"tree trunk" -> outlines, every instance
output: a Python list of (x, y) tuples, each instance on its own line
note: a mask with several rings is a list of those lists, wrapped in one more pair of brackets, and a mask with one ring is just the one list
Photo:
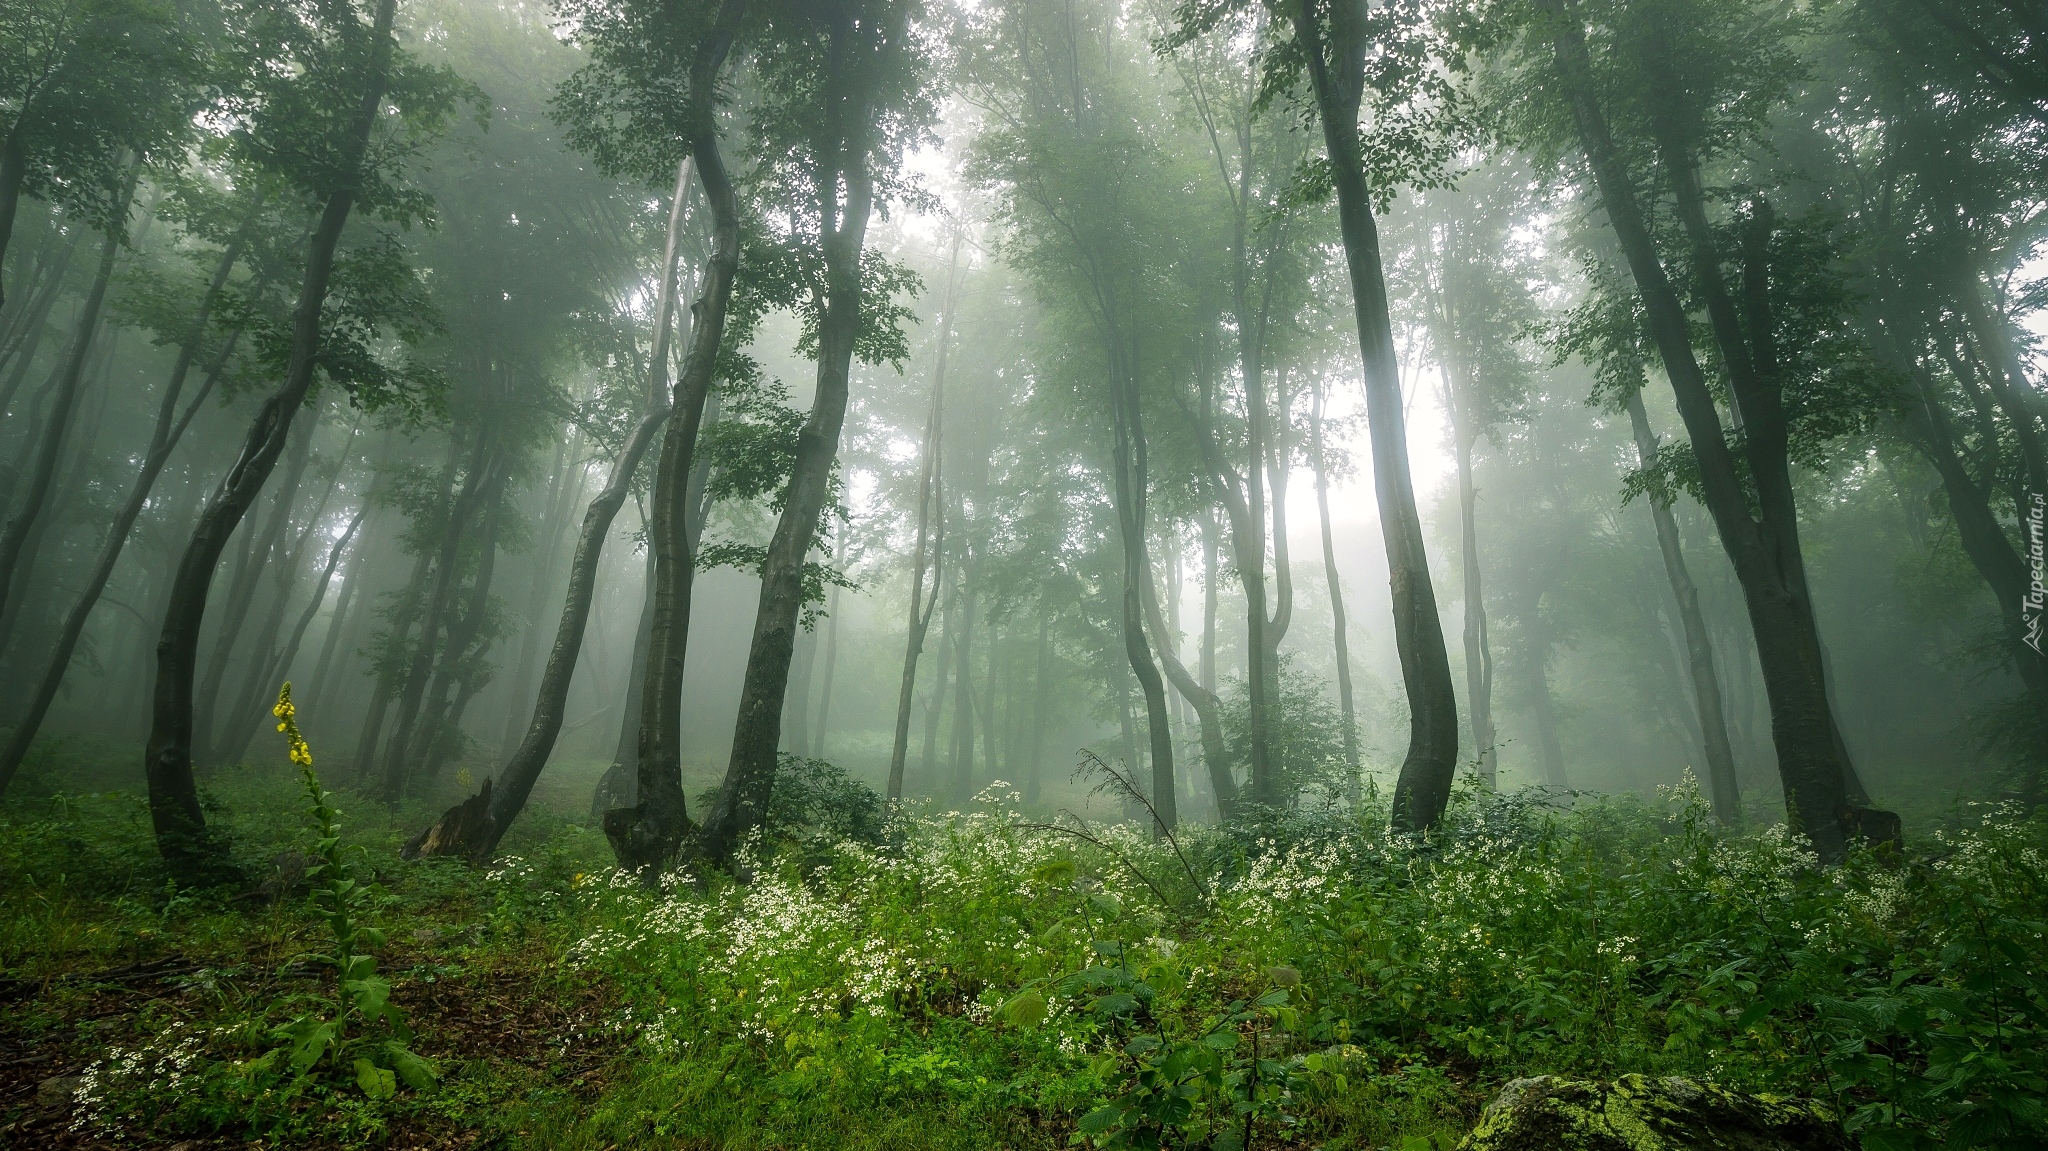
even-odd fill
[(0, 364), (12, 362), (14, 366), (0, 390), (0, 415), (4, 415), (11, 407), (17, 390), (30, 369), (47, 327), (48, 316), (62, 292), (66, 274), (85, 230), (75, 228), (72, 237), (59, 256), (42, 289), (31, 297), (12, 327), (20, 328), (18, 338), (10, 331), (13, 341), (0, 358)]
[[(654, 480), (649, 545), (654, 555), (655, 596), (646, 667), (636, 761), (635, 806), (606, 813), (603, 824), (620, 866), (651, 878), (676, 855), (691, 826), (681, 782), (681, 702), (697, 549), (688, 536), (690, 477), (694, 474), (695, 449), (715, 371), (739, 260), (739, 208), (719, 147), (713, 103), (718, 79), (745, 8), (745, 0), (722, 0), (713, 33), (696, 48), (689, 80), (692, 120), (690, 146), (711, 218), (712, 243), (693, 313), (688, 353), (673, 389), (671, 417)], [(656, 340), (666, 340), (665, 319)]]
[(1039, 630), (1034, 688), (1035, 701), (1027, 767), (1029, 773), (1024, 782), (1024, 798), (1027, 803), (1036, 803), (1039, 797), (1043, 772), (1042, 752), (1044, 735), (1048, 720), (1052, 666), (1049, 637), (1050, 613), (1041, 596), (1039, 607)]
[(955, 802), (964, 806), (973, 794), (974, 723), (971, 648), (975, 622), (976, 590), (971, 570), (963, 578), (964, 589), (957, 633), (953, 638), (954, 658), (955, 707), (951, 733), (951, 770), (954, 782), (953, 791)]
[(1152, 581), (1147, 577), (1143, 590), (1145, 619), (1151, 628), (1166, 676), (1195, 713), (1205, 768), (1221, 814), (1227, 817), (1236, 810), (1237, 789), (1220, 722), (1220, 699), (1186, 670), (1176, 651), (1177, 637), (1163, 617)]
[[(0, 536), (0, 609), (9, 604), (14, 578), (33, 559), (26, 544), (48, 500), (72, 414), (83, 390), (84, 368), (98, 330), (99, 318), (127, 224), (127, 208), (132, 202), (141, 167), (139, 161), (131, 161), (122, 188), (123, 215), (107, 228), (94, 278), (79, 313), (72, 343), (63, 368), (52, 411), (43, 423), (27, 487), (14, 502), (14, 512)], [(11, 228), (12, 203), (0, 206)], [(0, 627), (0, 651), (7, 645), (7, 631)]]
[[(504, 726), (499, 742), (500, 755), (510, 756), (529, 717), (522, 705), (531, 692), (542, 632), (539, 622), (549, 598), (554, 565), (568, 515), (580, 496), (580, 482), (572, 485), (572, 477), (564, 462), (575, 458), (571, 450), (578, 437), (573, 433), (557, 441), (549, 476), (548, 495), (540, 521), (541, 545), (532, 564), (521, 638), (511, 669)], [(574, 479), (580, 481), (585, 471), (578, 459)], [(572, 498), (569, 493), (572, 486), (578, 489)]]
[[(918, 520), (906, 646), (885, 796), (891, 804), (901, 800), (917, 669), (932, 616), (938, 602), (940, 580), (936, 572), (942, 552), (945, 516), (942, 474), (942, 448), (944, 377), (956, 300), (958, 257), (963, 235), (956, 231), (952, 242), (946, 288), (942, 304), (927, 426), (921, 447)], [(933, 577), (928, 597), (923, 586), (929, 571)]]
[[(938, 677), (929, 694), (925, 711), (925, 724), (922, 739), (921, 767), (929, 792), (935, 797), (938, 790), (937, 734), (951, 679), (943, 651), (947, 643), (955, 641), (958, 622), (959, 581), (956, 575), (945, 597), (941, 613), (940, 656), (935, 670)], [(939, 576), (935, 575), (934, 595), (938, 593)]]
[[(1699, 595), (1686, 567), (1677, 526), (1669, 503), (1661, 500), (1652, 492), (1649, 496), (1660, 552), (1682, 625), (1695, 704), (1708, 770), (1709, 792), (1718, 823), (1732, 827), (1741, 820), (1740, 789), (1728, 735), (1719, 680), (1711, 641), (1699, 604)], [(1660, 443), (1651, 430), (1639, 391), (1629, 394), (1628, 408), (1641, 467), (1646, 473), (1653, 468)]]
[[(341, 535), (330, 548), (330, 554), (308, 602), (298, 618), (286, 642), (264, 665), (264, 672), (255, 682), (285, 682), (304, 637), (323, 602), (342, 554), (368, 514), (370, 502), (367, 496)], [(231, 733), (229, 748), (226, 758), (229, 762), (240, 762), (260, 724), (249, 723), (237, 726), (238, 735)]]
[(452, 629), (452, 615), (460, 574), (460, 559), (463, 540), (485, 495), (494, 488), (498, 461), (489, 424), (478, 426), (459, 493), (446, 506), (445, 521), (431, 571), (431, 586), (420, 614), (418, 634), (405, 669), (396, 687), (397, 718), (384, 752), (379, 795), (386, 805), (396, 808), (403, 796), (414, 760), (415, 736), (436, 662), (444, 649), (441, 632)]
[(352, 206), (363, 157), (382, 100), (391, 58), (395, 0), (378, 0), (363, 96), (352, 118), (339, 158), (344, 179), (328, 199), (308, 243), (304, 280), (294, 311), (290, 348), (283, 384), (263, 405), (249, 431), (238, 459), (204, 510), (178, 566), (159, 643), (151, 729), (145, 760), (153, 824), (159, 848), (175, 871), (190, 876), (225, 870), (224, 849), (209, 833), (197, 794), (191, 763), (193, 675), (198, 636), (215, 565), (231, 533), (256, 498), (282, 452), (293, 419), (312, 385), (319, 340), (321, 313), (340, 236)]
[(1447, 804), (1457, 765), (1458, 720), (1455, 693), (1430, 574), (1408, 461), (1404, 410), (1376, 226), (1364, 173), (1357, 126), (1363, 90), (1366, 51), (1363, 6), (1331, 8), (1330, 55), (1326, 56), (1317, 3), (1297, 0), (1291, 14), (1297, 40), (1304, 48), (1334, 185), (1362, 355), (1376, 494), (1390, 573), (1395, 638), (1410, 715), (1410, 741), (1395, 788), (1392, 823), (1398, 830), (1421, 831), (1435, 826)]
[[(14, 229), (22, 188), (27, 172), (27, 158), (22, 126), (27, 112), (26, 108), (17, 110), (15, 125), (4, 141), (0, 141), (0, 272), (4, 272), (6, 250)], [(0, 275), (0, 307), (5, 304), (4, 275)]]
[[(1791, 824), (1809, 837), (1823, 861), (1838, 861), (1844, 854), (1850, 819), (1845, 777), (1826, 700), (1817, 633), (1799, 562), (1796, 517), (1784, 471), (1784, 422), (1775, 398), (1747, 374), (1748, 350), (1727, 344), (1727, 321), (1713, 325), (1730, 367), (1734, 392), (1745, 423), (1747, 452), (1764, 522), (1751, 518), (1748, 495), (1726, 439), (1711, 390), (1693, 350), (1690, 325), (1639, 208), (1630, 174), (1613, 142), (1594, 90), (1583, 26), (1562, 0), (1541, 0), (1555, 24), (1554, 49), (1562, 85), (1603, 204), (1638, 289), (1649, 336), (1658, 349), (1694, 449), (1704, 498), (1743, 589), (1772, 712), (1772, 728)], [(1696, 176), (1688, 163), (1666, 175), (1678, 186), (1681, 209), (1698, 250)], [(1703, 265), (1694, 259), (1704, 282), (1718, 279), (1718, 255)], [(1709, 288), (1710, 313), (1731, 311), (1723, 293)]]
[[(797, 436), (791, 476), (783, 492), (783, 509), (764, 557), (761, 590), (727, 774), (716, 803), (705, 822), (697, 850), (714, 861), (727, 862), (741, 840), (765, 819), (776, 768), (783, 699), (803, 592), (804, 563), (819, 524), (847, 406), (850, 365), (865, 306), (859, 264), (874, 197), (874, 181), (866, 141), (872, 125), (838, 122), (840, 117), (858, 115), (864, 104), (849, 97), (830, 100), (824, 112), (830, 125), (823, 130), (839, 163), (820, 168), (816, 188), (824, 269), (824, 301), (817, 328), (817, 370), (813, 405)], [(878, 25), (846, 20), (831, 23), (833, 41), (883, 36)], [(824, 87), (831, 93), (850, 82), (840, 71), (855, 67), (836, 49)]]
[[(1155, 836), (1167, 836), (1177, 827), (1177, 800), (1172, 739), (1162, 677), (1144, 634), (1145, 600), (1155, 599), (1146, 531), (1148, 480), (1147, 448), (1142, 419), (1135, 348), (1125, 349), (1112, 337), (1111, 381), (1113, 416), (1113, 493), (1124, 557), (1119, 620), (1127, 659), (1139, 684), (1146, 711), (1151, 767), (1151, 801)], [(1255, 604), (1254, 613), (1263, 613), (1263, 607)]]
[[(1331, 601), (1335, 655), (1346, 760), (1350, 773), (1350, 799), (1355, 805), (1362, 798), (1362, 766), (1348, 647), (1348, 625), (1335, 553), (1328, 494), (1328, 472), (1322, 433), (1323, 393), (1318, 380), (1312, 399), (1310, 432), (1320, 532), (1326, 581)], [(1467, 596), (1476, 594), (1476, 567), (1467, 561)], [(1493, 783), (1489, 760), (1482, 770), (1489, 788)], [(1468, 605), (1467, 614), (1468, 627), (1467, 654), (1471, 657), (1470, 624), (1472, 613)], [(1480, 696), (1475, 692), (1475, 718)], [(1483, 748), (1491, 744), (1490, 738), (1480, 743)], [(1466, 524), (1470, 523), (1468, 506)], [(1490, 685), (1490, 663), (1487, 668)]]
[(812, 759), (824, 759), (838, 651), (839, 616), (842, 588), (835, 584), (832, 592), (828, 613), (825, 658), (818, 710), (810, 751)]

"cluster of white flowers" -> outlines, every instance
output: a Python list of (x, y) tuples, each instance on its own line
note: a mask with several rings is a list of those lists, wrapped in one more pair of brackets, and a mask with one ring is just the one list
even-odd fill
[(208, 1039), (228, 1030), (220, 1026), (203, 1033), (175, 1019), (143, 1044), (133, 1049), (116, 1047), (84, 1069), (73, 1095), (75, 1110), (71, 1128), (73, 1132), (94, 1132), (111, 1138), (144, 1108), (155, 1109), (162, 1099), (175, 1096), (184, 1089)]
[(1338, 893), (1347, 867), (1344, 852), (1337, 843), (1299, 844), (1281, 850), (1269, 839), (1262, 838), (1256, 843), (1257, 851), (1244, 873), (1232, 883), (1219, 875), (1212, 886), (1222, 889), (1227, 885), (1227, 899), (1237, 920), (1255, 930), (1275, 926), (1285, 911), (1328, 901)]

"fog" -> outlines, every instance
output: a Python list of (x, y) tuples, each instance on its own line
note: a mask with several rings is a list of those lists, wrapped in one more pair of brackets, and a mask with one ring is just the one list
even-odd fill
[[(1032, 4), (924, 7), (879, 31), (873, 66), (834, 74), (778, 16), (742, 27), (711, 100), (686, 75), (717, 6), (684, 6), (673, 57), (638, 53), (634, 5), (417, 2), (396, 10), (400, 65), (359, 134), (357, 176), (305, 159), (354, 132), (340, 112), (362, 81), (329, 52), (363, 31), (303, 18), (295, 50), (333, 89), (308, 104), (277, 71), (232, 76), (233, 21), (200, 33), (205, 76), (147, 52), (118, 116), (74, 77), (64, 95), (108, 121), (34, 150), (9, 187), (0, 328), (3, 802), (94, 790), (148, 791), (158, 834), (203, 834), (203, 808), (283, 763), (270, 711), (285, 681), (324, 778), (409, 813), (421, 827), (493, 780), (495, 837), (529, 804), (604, 823), (625, 865), (746, 833), (793, 757), (824, 761), (891, 800), (958, 808), (1000, 780), (1030, 809), (1169, 822), (1392, 796), (1396, 821), (1430, 827), (1453, 786), (1571, 796), (1698, 785), (1727, 822), (1792, 820), (1825, 846), (1885, 815), (2041, 792), (2044, 684), (2027, 514), (2042, 495), (2040, 112), (1938, 46), (1858, 30), (1846, 16), (1741, 14), (1761, 36), (1655, 99), (1639, 84), (1670, 69), (1624, 17), (1576, 71), (1508, 15), (1490, 40), (1429, 6), (1384, 8), (1375, 43), (1439, 63), (1369, 71), (1353, 153), (1330, 157), (1327, 93), (1275, 51), (1278, 25), (1088, 3), (1054, 36)], [(1084, 752), (1128, 772), (1156, 810), (1101, 792)], [(623, 494), (572, 582), (585, 517), (608, 484)], [(865, 85), (860, 124), (815, 110), (836, 83)], [(1681, 31), (1713, 39), (1710, 5), (1676, 6)]]

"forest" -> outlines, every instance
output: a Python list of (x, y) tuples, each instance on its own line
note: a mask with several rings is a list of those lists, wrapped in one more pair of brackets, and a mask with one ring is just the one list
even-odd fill
[(25, 1148), (1132, 1149), (1431, 1151), (2026, 1151), (2048, 1141), (2048, 7), (2006, 0), (0, 0), (0, 1145)]

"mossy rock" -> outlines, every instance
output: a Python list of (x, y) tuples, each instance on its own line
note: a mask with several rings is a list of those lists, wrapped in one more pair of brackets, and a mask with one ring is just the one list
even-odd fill
[(1460, 1143), (1460, 1151), (1854, 1151), (1829, 1111), (1809, 1102), (1762, 1095), (1744, 1095), (1687, 1079), (1628, 1075), (1606, 1083), (1539, 1077), (1512, 1081), (1488, 1104), (1477, 1127)]

